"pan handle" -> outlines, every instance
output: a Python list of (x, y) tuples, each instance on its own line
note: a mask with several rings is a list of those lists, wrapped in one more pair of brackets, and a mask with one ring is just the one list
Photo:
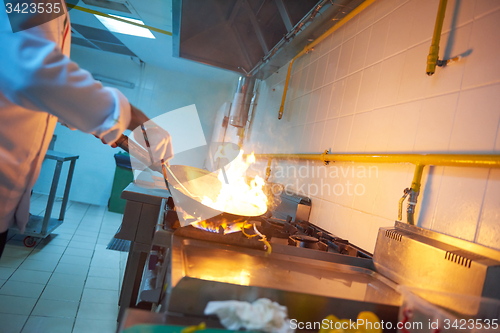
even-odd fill
[(156, 171), (163, 173), (162, 167), (155, 164), (151, 165), (151, 158), (149, 153), (142, 147), (138, 144), (133, 141), (129, 140), (129, 138), (123, 134), (122, 134), (115, 143), (116, 145), (124, 150), (130, 154), (130, 149), (133, 148), (133, 157), (140, 161), (142, 163), (150, 168), (151, 170)]

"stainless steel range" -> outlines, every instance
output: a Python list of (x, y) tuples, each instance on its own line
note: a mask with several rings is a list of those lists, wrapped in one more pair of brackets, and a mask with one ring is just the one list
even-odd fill
[[(289, 211), (293, 213), (284, 219), (269, 215), (245, 221), (255, 226), (259, 232), (265, 235), (271, 247), (270, 255), (265, 243), (255, 238), (248, 239), (242, 232), (225, 233), (224, 228), (213, 228), (208, 220), (203, 225), (205, 230), (191, 226), (175, 229), (178, 224), (172, 200), (164, 200), (153, 242), (153, 251), (150, 257), (149, 273), (140, 296), (140, 300), (162, 305), (162, 309), (171, 313), (179, 313), (190, 316), (203, 316), (203, 310), (208, 302), (214, 300), (232, 300), (253, 301), (264, 296), (288, 307), (289, 317), (302, 321), (320, 321), (332, 312), (340, 318), (355, 318), (361, 310), (373, 311), (384, 321), (396, 321), (401, 300), (395, 283), (376, 272), (370, 253), (306, 221), (302, 221), (293, 214), (307, 200), (295, 200), (296, 206)], [(282, 212), (275, 212), (277, 216), (285, 217)]]
[[(251, 301), (265, 297), (288, 307), (289, 317), (300, 321), (320, 321), (331, 313), (340, 318), (355, 318), (360, 311), (372, 311), (385, 321), (397, 322), (399, 308), (402, 301), (398, 289), (399, 284), (445, 291), (458, 291), (470, 295), (500, 298), (496, 284), (499, 279), (500, 253), (482, 246), (398, 222), (392, 227), (380, 229), (374, 255), (298, 217), (299, 205), (311, 203), (306, 199), (293, 199), (296, 204), (289, 207), (290, 214), (280, 211), (246, 221), (267, 237), (272, 253), (265, 243), (255, 238), (248, 239), (241, 231), (226, 226), (242, 221), (226, 221), (223, 225), (215, 218), (198, 225), (180, 228), (172, 198), (162, 200), (156, 227), (136, 304), (149, 304), (156, 310), (193, 319), (193, 323), (199, 322), (207, 302), (215, 300), (232, 300)], [(453, 303), (440, 305), (453, 309)], [(459, 312), (461, 307), (454, 307)]]

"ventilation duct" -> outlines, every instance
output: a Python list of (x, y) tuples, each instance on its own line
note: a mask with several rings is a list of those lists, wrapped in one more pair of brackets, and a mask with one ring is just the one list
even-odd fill
[(249, 112), (250, 107), (254, 93), (255, 77), (240, 77), (238, 83), (236, 94), (235, 94), (231, 109), (231, 114), (229, 120), (230, 124), (235, 127), (244, 128), (247, 123)]
[(274, 0), (172, 0), (173, 20), (173, 55), (179, 57), (196, 61), (237, 72), (245, 76), (254, 76), (260, 79), (265, 79), (288, 62), (309, 43), (335, 24), (363, 2), (363, 0), (304, 0), (296, 1)]

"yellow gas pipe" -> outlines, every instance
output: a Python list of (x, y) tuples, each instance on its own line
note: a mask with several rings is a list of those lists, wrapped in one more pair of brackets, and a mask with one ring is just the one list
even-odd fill
[(414, 225), (414, 215), (416, 207), (417, 201), (421, 186), (421, 181), (424, 165), (417, 164), (415, 168), (414, 176), (409, 193), (408, 205), (407, 210), (407, 220), (408, 224)]
[(268, 159), (268, 166), (266, 170), (266, 179), (268, 179), (271, 171), (270, 167), (272, 159), (285, 160), (312, 160), (321, 161), (326, 164), (330, 162), (340, 162), (381, 163), (408, 163), (415, 164), (415, 168), (414, 177), (410, 188), (404, 189), (404, 195), (399, 202), (399, 210), (398, 219), (402, 221), (402, 206), (405, 198), (410, 195), (407, 212), (407, 222), (414, 225), (414, 214), (418, 195), (420, 191), (423, 169), (426, 165), (443, 166), (466, 167), (500, 168), (500, 155), (483, 155), (461, 154), (359, 154), (333, 154), (323, 153), (321, 154), (255, 154), (255, 158)]
[(325, 162), (347, 162), (370, 163), (405, 163), (425, 165), (446, 166), (471, 167), (500, 168), (500, 155), (488, 155), (458, 154), (325, 154), (255, 154), (255, 158), (267, 159), (271, 158), (275, 160), (315, 160)]
[(447, 5), (447, 0), (440, 0), (433, 36), (432, 41), (427, 59), (427, 63), (426, 72), (429, 76), (434, 74), (438, 59), (439, 47), (440, 38)]
[(281, 105), (280, 106), (278, 119), (282, 119), (287, 92), (292, 68), (294, 61), (303, 55), (313, 50), (314, 47), (350, 20), (376, 0), (366, 0), (353, 10), (342, 19), (315, 40), (309, 44), (305, 46), (303, 50), (298, 53), (291, 61), (288, 68), (285, 84)]
[(271, 172), (271, 168), (272, 158), (270, 158), (269, 157), (267, 166), (266, 171), (266, 176), (265, 181), (268, 181), (269, 177), (270, 179)]

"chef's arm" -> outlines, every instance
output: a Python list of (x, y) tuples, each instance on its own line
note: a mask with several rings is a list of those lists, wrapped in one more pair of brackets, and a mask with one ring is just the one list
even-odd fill
[(131, 117), (128, 129), (132, 131), (143, 124), (150, 120), (143, 112), (136, 107), (131, 104), (130, 103), (131, 111)]
[(42, 25), (38, 27), (15, 33), (0, 33), (0, 44), (2, 48), (0, 55), (0, 90), (9, 101), (27, 109), (46, 112), (58, 117), (62, 122), (87, 133), (92, 133), (102, 138), (109, 144), (113, 143), (123, 131), (131, 126), (130, 121), (134, 117), (134, 124), (146, 116), (141, 112), (131, 116), (131, 107), (125, 96), (119, 91), (113, 88), (103, 87), (101, 83), (93, 79), (90, 73), (80, 68), (77, 64), (61, 53), (59, 46), (47, 37)]

